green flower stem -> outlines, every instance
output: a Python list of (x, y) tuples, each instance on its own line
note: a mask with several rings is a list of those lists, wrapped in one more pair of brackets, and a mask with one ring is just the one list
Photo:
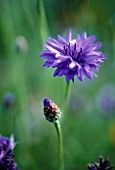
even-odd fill
[(70, 97), (71, 85), (71, 81), (68, 81), (66, 85), (66, 88), (64, 100), (63, 109), (65, 110), (66, 107), (67, 109), (69, 102)]
[(66, 87), (65, 98), (65, 102), (67, 100), (70, 94), (71, 84), (70, 80), (69, 82), (68, 80)]
[(64, 170), (64, 165), (63, 152), (63, 145), (62, 134), (61, 127), (59, 122), (60, 121), (54, 123), (54, 124), (57, 132), (59, 144), (59, 170)]

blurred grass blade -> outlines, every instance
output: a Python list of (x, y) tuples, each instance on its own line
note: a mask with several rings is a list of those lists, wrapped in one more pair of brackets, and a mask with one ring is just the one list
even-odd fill
[(43, 1), (44, 0), (37, 0), (36, 4), (37, 2), (37, 9), (38, 17), (39, 29), (41, 37), (41, 41), (44, 42), (44, 40), (48, 38), (48, 34), (49, 34), (47, 22), (45, 12)]

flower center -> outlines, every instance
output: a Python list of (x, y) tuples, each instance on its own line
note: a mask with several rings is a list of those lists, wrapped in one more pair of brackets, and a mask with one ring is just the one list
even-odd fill
[(82, 52), (82, 48), (81, 47), (79, 52), (78, 48), (77, 50), (76, 43), (72, 44), (70, 44), (70, 41), (68, 45), (64, 45), (63, 47), (64, 51), (64, 54), (72, 57), (73, 60), (79, 63), (80, 61), (80, 56)]

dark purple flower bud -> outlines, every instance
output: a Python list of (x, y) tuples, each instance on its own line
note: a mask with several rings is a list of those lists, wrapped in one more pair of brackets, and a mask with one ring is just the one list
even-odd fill
[(109, 158), (108, 158), (104, 160), (104, 159), (101, 155), (99, 158), (99, 163), (94, 162), (94, 163), (88, 165), (88, 169), (91, 170), (109, 170), (113, 168), (110, 164)]
[(71, 80), (74, 82), (74, 77), (77, 76), (80, 81), (84, 81), (84, 77), (86, 76), (87, 78), (91, 79), (94, 77), (92, 76), (98, 77), (95, 73), (94, 71), (99, 71), (98, 66), (99, 68), (99, 63), (104, 62), (105, 59), (104, 54), (97, 50), (101, 47), (102, 43), (100, 42), (98, 42), (94, 44), (92, 43), (95, 41), (96, 37), (94, 36), (87, 37), (87, 33), (86, 32), (81, 36), (80, 37), (79, 33), (75, 39), (72, 39), (72, 35), (71, 30), (70, 30), (67, 35), (66, 41), (62, 36), (58, 35), (58, 40), (52, 39), (54, 38), (49, 38), (49, 41), (46, 41), (46, 44), (44, 44), (45, 49), (41, 55), (41, 57), (45, 59), (46, 60), (44, 64), (43, 63), (43, 67), (47, 67), (56, 68), (56, 69), (53, 76), (59, 76), (57, 77), (65, 76), (66, 81), (67, 83), (70, 79)]
[(61, 115), (61, 114), (60, 110), (57, 105), (47, 98), (46, 97), (43, 101), (44, 107), (44, 113), (45, 117), (49, 122), (53, 122), (54, 123), (59, 120), (59, 119)]
[(3, 102), (5, 107), (8, 108), (14, 104), (15, 102), (15, 97), (13, 93), (9, 92), (8, 92), (4, 94), (4, 97)]
[(13, 149), (15, 145), (14, 141), (14, 137), (15, 136), (11, 135), (10, 139), (6, 138), (7, 137), (0, 136), (0, 170), (18, 170), (17, 165), (18, 164), (14, 163), (13, 158), (14, 157), (13, 153)]

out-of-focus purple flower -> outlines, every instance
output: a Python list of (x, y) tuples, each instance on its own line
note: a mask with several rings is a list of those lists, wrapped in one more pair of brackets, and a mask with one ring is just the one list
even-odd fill
[(15, 102), (15, 97), (13, 93), (9, 92), (8, 92), (4, 94), (3, 103), (6, 108), (8, 108), (14, 104)]
[(59, 120), (61, 114), (60, 110), (57, 105), (47, 98), (46, 97), (43, 101), (44, 107), (44, 113), (45, 117), (49, 122), (53, 122), (54, 123)]
[(14, 157), (13, 153), (13, 149), (15, 145), (14, 141), (14, 137), (15, 136), (11, 135), (10, 139), (6, 138), (7, 137), (0, 136), (0, 170), (18, 170), (16, 163), (14, 163), (13, 158)]
[(109, 170), (113, 168), (110, 164), (109, 158), (108, 158), (104, 160), (104, 159), (101, 155), (99, 158), (99, 163), (94, 162), (94, 163), (88, 165), (88, 169), (91, 170)]
[(89, 77), (87, 78), (92, 79), (93, 76), (99, 77), (94, 73), (94, 70), (99, 71), (98, 66), (99, 68), (99, 63), (104, 62), (105, 58), (102, 52), (98, 51), (102, 44), (101, 42), (98, 42), (94, 44), (92, 43), (95, 41), (96, 37), (94, 36), (87, 37), (87, 33), (86, 32), (81, 36), (78, 34), (76, 39), (72, 39), (72, 35), (71, 30), (70, 30), (67, 35), (67, 38), (65, 39), (59, 35), (58, 36), (58, 40), (52, 39), (54, 38), (49, 38), (49, 41), (46, 41), (46, 44), (44, 44), (45, 49), (41, 55), (41, 57), (45, 59), (46, 60), (44, 64), (43, 63), (43, 67), (47, 67), (56, 68), (56, 69), (53, 75), (54, 77), (57, 76), (59, 77), (64, 75), (67, 83), (70, 79), (71, 80), (74, 82), (74, 77), (77, 76), (80, 81), (84, 81), (84, 76)]
[(101, 91), (99, 95), (98, 93), (97, 101), (98, 109), (100, 109), (100, 111), (101, 111), (106, 115), (108, 115), (114, 112), (115, 108), (115, 87), (110, 84), (106, 85), (105, 85)]

